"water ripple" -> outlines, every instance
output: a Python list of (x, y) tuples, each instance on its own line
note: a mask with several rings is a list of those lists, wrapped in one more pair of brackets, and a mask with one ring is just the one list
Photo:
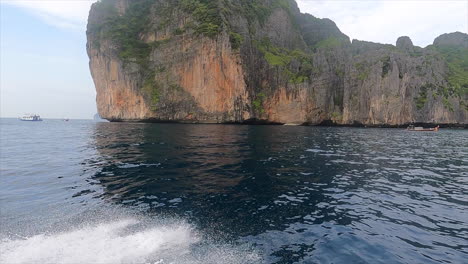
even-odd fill
[[(265, 263), (465, 263), (468, 256), (468, 135), (465, 130), (442, 130), (438, 133), (423, 134), (394, 129), (380, 129), (199, 125), (82, 123), (65, 127), (61, 124), (45, 124), (33, 131), (11, 122), (2, 127), (2, 182), (0, 190), (3, 230), (14, 230), (20, 224), (33, 222), (47, 230), (49, 224), (74, 215), (91, 209), (115, 205), (134, 210), (149, 217), (174, 216), (184, 219), (204, 234), (221, 240), (252, 245)], [(26, 150), (21, 146), (32, 132), (35, 139), (34, 148)]]

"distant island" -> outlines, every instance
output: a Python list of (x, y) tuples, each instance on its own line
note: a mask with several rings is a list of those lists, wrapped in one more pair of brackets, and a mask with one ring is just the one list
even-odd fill
[(90, 60), (90, 68), (97, 91), (97, 104), (100, 117), (113, 121), (176, 122), (205, 123), (260, 123), (310, 125), (326, 124), (337, 125), (396, 126), (414, 123), (439, 124), (466, 126), (468, 109), (468, 35), (460, 32), (441, 35), (429, 47), (415, 47), (409, 37), (400, 37), (396, 42), (396, 46), (349, 39), (332, 21), (301, 13), (294, 0), (238, 0), (234, 1), (212, 0), (102, 0), (93, 4), (89, 16), (87, 32), (87, 49)]

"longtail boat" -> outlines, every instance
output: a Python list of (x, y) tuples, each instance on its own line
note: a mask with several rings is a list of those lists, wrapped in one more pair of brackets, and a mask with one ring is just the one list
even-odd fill
[(438, 132), (440, 128), (440, 126), (438, 126), (434, 128), (430, 128), (416, 127), (414, 125), (410, 125), (407, 129), (407, 131), (418, 132)]

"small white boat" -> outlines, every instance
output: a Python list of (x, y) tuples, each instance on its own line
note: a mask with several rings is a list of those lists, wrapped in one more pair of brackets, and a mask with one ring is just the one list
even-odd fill
[(28, 114), (24, 115), (25, 116), (18, 118), (22, 121), (43, 121), (39, 115), (33, 114)]
[(438, 126), (434, 128), (430, 128), (416, 127), (414, 125), (410, 125), (407, 129), (407, 131), (420, 132), (438, 132), (440, 128), (440, 126)]

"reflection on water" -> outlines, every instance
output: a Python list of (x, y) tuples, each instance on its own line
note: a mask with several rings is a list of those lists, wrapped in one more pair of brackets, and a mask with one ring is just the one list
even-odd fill
[[(26, 223), (43, 221), (44, 231), (34, 232), (41, 234), (58, 226), (70, 226), (82, 214), (100, 215), (105, 221), (88, 229), (97, 231), (84, 233), (83, 241), (108, 241), (117, 248), (135, 244), (153, 239), (146, 234), (162, 230), (159, 224), (139, 228), (130, 236), (100, 229), (128, 221), (126, 217), (111, 218), (113, 214), (91, 213), (108, 207), (136, 211), (148, 219), (183, 219), (183, 224), (164, 225), (168, 239), (142, 247), (142, 253), (132, 259), (159, 261), (161, 256), (176, 263), (198, 262), (215, 263), (217, 258), (232, 263), (253, 262), (276, 263), (464, 263), (468, 257), (468, 133), (462, 130), (444, 130), (439, 133), (412, 133), (396, 129), (322, 128), (310, 127), (100, 123), (43, 123), (34, 128), (36, 144), (28, 150), (18, 147), (18, 139), (32, 133), (27, 124), (3, 126), (1, 146), (3, 153), (9, 153), (9, 157), (2, 156), (1, 165), (4, 178), (0, 190), (3, 228), (11, 239), (11, 230), (25, 230)], [(24, 241), (33, 245), (32, 238), (50, 243), (59, 238), (68, 241), (84, 229), (53, 237), (34, 237)], [(15, 239), (0, 245), (0, 249), (13, 248), (16, 253), (25, 244)], [(173, 231), (189, 236), (171, 246), (152, 250), (154, 245), (168, 245), (174, 241)], [(108, 256), (98, 254), (83, 244), (83, 256)], [(128, 254), (115, 254), (117, 263), (128, 258)], [(174, 248), (185, 247), (187, 252), (174, 255)], [(68, 248), (57, 248), (57, 252), (73, 252)], [(57, 254), (43, 255), (46, 258), (57, 259)], [(29, 232), (17, 231), (14, 235), (20, 237)], [(23, 159), (29, 155), (34, 155), (35, 159)]]
[(165, 125), (143, 124), (135, 125), (102, 123), (97, 125), (94, 135), (96, 146), (105, 163), (93, 177), (103, 186), (106, 199), (148, 212), (182, 215), (207, 232), (222, 232), (226, 236), (253, 243), (265, 252), (267, 261), (282, 263), (298, 261), (335, 262), (341, 263), (354, 262), (386, 263), (446, 261), (461, 262), (467, 255), (468, 218), (467, 207), (467, 148), (466, 131), (447, 131), (437, 134), (412, 134), (401, 130), (335, 128), (226, 126), (210, 125)]

